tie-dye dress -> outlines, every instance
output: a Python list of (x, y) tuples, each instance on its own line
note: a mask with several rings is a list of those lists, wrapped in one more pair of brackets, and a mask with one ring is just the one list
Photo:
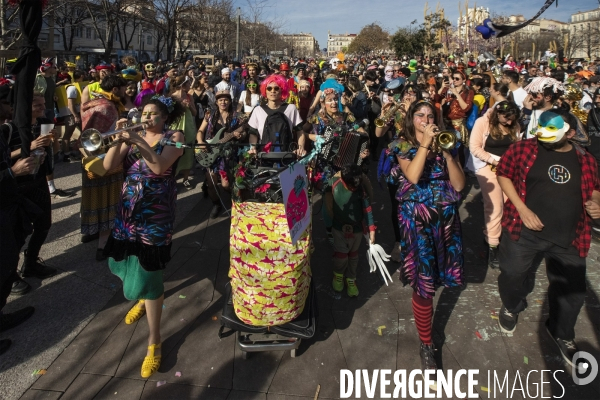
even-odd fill
[[(396, 197), (399, 202), (398, 211), (402, 260), (401, 273), (402, 282), (411, 286), (422, 298), (432, 298), (437, 288), (441, 286), (450, 287), (462, 285), (463, 258), (461, 228), (458, 206), (460, 195), (451, 185), (445, 158), (442, 154), (438, 154), (433, 158), (427, 158), (422, 176), (417, 184), (413, 184), (402, 175), (400, 176), (399, 187)], [(411, 160), (415, 157), (418, 147), (414, 147), (402, 140), (399, 145), (398, 158)]]
[[(109, 258), (109, 266), (112, 272), (123, 280), (124, 295), (128, 300), (143, 299), (153, 300), (160, 297), (164, 291), (162, 272), (171, 257), (170, 250), (175, 218), (176, 193), (175, 171), (177, 167), (177, 161), (160, 175), (155, 174), (149, 167), (135, 146), (132, 145), (124, 161), (125, 181), (122, 188), (121, 199), (112, 233), (105, 248), (105, 253)], [(154, 147), (157, 154), (161, 154), (164, 147), (157, 143)], [(170, 138), (175, 131), (165, 132), (165, 138)]]

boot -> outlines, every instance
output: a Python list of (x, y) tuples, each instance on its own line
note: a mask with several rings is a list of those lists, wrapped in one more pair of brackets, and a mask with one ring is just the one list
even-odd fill
[(493, 269), (497, 269), (499, 268), (498, 247), (499, 246), (489, 246), (488, 259), (488, 264), (489, 268)]
[(24, 255), (25, 253), (24, 260), (21, 270), (21, 276), (24, 278), (30, 277), (34, 277), (40, 279), (45, 279), (53, 276), (57, 274), (57, 270), (45, 264), (45, 263), (42, 259), (38, 257), (35, 259), (29, 256), (27, 250), (25, 250)]

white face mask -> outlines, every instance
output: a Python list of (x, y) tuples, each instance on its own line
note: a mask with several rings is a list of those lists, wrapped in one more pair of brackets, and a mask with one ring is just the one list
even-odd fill
[(382, 96), (382, 100), (383, 104), (384, 104), (388, 103), (389, 99), (389, 95), (388, 94), (384, 92)]
[(560, 141), (570, 129), (570, 125), (563, 120), (562, 116), (556, 114), (551, 111), (545, 111), (540, 116), (536, 135), (539, 141), (545, 143), (555, 143)]

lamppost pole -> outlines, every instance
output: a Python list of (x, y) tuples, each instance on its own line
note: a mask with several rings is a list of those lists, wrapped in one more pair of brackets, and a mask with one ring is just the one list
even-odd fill
[(240, 28), (241, 10), (239, 6), (237, 9), (237, 23), (236, 42), (236, 59), (239, 63), (240, 59)]

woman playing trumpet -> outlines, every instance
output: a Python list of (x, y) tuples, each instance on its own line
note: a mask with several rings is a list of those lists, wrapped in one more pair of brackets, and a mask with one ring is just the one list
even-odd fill
[[(109, 258), (110, 271), (123, 280), (123, 289), (126, 299), (139, 301), (126, 315), (125, 324), (131, 324), (147, 313), (149, 330), (148, 351), (141, 368), (141, 376), (146, 379), (159, 369), (161, 358), (160, 320), (164, 297), (163, 270), (171, 257), (170, 253), (173, 227), (175, 221), (176, 191), (175, 173), (178, 159), (183, 153), (182, 149), (163, 145), (160, 139), (168, 139), (174, 142), (185, 142), (182, 132), (165, 129), (184, 115), (183, 107), (171, 98), (154, 96), (145, 104), (142, 114), (142, 123), (148, 122), (150, 126), (145, 130), (143, 135), (125, 131), (116, 136), (123, 142), (109, 149), (104, 160), (104, 169), (111, 170), (122, 164), (125, 176), (121, 197), (113, 230), (104, 251)], [(116, 128), (122, 128), (127, 120), (119, 120)]]
[(413, 288), (412, 302), (415, 321), (421, 342), (420, 353), (422, 370), (437, 368), (434, 358), (432, 338), (433, 297), (437, 288), (441, 286), (450, 287), (462, 285), (463, 258), (460, 220), (458, 211), (459, 191), (465, 187), (465, 176), (456, 156), (452, 154), (456, 150), (436, 152), (432, 149), (440, 132), (437, 125), (436, 110), (430, 102), (420, 101), (412, 104), (406, 113), (400, 140), (396, 142), (398, 163), (401, 171), (396, 198), (399, 202), (398, 213), (401, 253), (401, 280)]

